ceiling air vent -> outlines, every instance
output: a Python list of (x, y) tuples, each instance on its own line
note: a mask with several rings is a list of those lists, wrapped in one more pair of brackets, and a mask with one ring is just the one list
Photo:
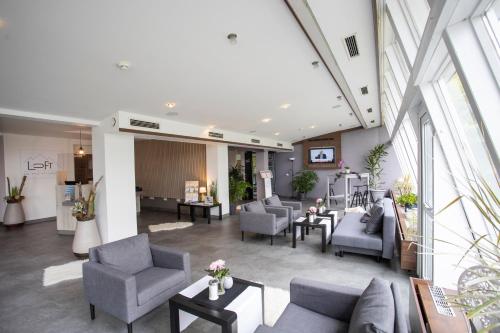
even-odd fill
[(214, 132), (210, 132), (207, 134), (211, 137), (222, 139), (223, 137), (223, 133)]
[(368, 87), (366, 86), (362, 87), (361, 86), (361, 91), (362, 95), (367, 95), (368, 93)]
[(158, 129), (160, 128), (160, 124), (158, 123), (151, 122), (134, 119), (130, 119), (130, 124), (131, 126), (147, 128), (154, 129)]
[(373, 112), (372, 108), (368, 108), (367, 111), (368, 113), (372, 113)]
[(252, 144), (253, 143), (260, 144), (261, 141), (258, 139), (251, 139)]
[(283, 144), (281, 143), (277, 143), (277, 147), (283, 147)]
[(348, 53), (351, 58), (359, 55), (359, 52), (355, 35), (352, 35), (345, 38), (345, 42)]

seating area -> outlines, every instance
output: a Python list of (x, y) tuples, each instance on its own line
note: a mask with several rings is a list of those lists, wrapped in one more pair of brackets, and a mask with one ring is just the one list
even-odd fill
[(0, 10), (0, 333), (50, 332), (293, 333), (500, 333), (500, 131), (496, 128), (500, 121), (500, 0), (363, 0), (76, 1), (34, 1), (2, 0)]

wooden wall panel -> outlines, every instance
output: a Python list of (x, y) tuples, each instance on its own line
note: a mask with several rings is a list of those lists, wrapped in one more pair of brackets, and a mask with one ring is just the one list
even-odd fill
[(150, 196), (168, 198), (184, 198), (185, 180), (196, 180), (200, 181), (200, 186), (206, 186), (206, 146), (202, 144), (175, 142), (155, 140), (135, 141), (135, 176), (137, 186), (143, 187), (143, 196)]
[[(341, 132), (336, 132), (328, 134), (308, 139), (301, 142), (303, 145), (303, 161), (305, 169), (337, 169), (337, 164), (341, 159)], [(336, 147), (336, 163), (327, 163), (309, 164), (309, 149), (316, 147)]]

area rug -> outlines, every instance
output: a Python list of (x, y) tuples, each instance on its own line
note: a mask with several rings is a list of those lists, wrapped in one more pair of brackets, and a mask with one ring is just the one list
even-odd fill
[(279, 288), (265, 286), (264, 298), (265, 304), (265, 314), (264, 323), (268, 326), (273, 326), (281, 315), (288, 304), (290, 300), (290, 296), (289, 291)]
[(82, 264), (89, 260), (77, 260), (62, 265), (52, 266), (45, 268), (43, 272), (43, 285), (44, 287), (52, 285), (59, 283), (63, 281), (77, 279), (82, 277)]
[(182, 229), (193, 226), (193, 223), (189, 222), (177, 222), (173, 223), (164, 223), (156, 225), (149, 225), (148, 227), (150, 232), (169, 231), (177, 229)]

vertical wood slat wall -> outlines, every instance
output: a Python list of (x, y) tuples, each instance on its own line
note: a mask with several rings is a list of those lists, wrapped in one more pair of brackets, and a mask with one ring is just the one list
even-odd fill
[(185, 181), (190, 180), (198, 180), (201, 186), (206, 186), (206, 146), (202, 144), (162, 141), (156, 140), (135, 141), (135, 171), (136, 185), (142, 187), (144, 196), (148, 196), (168, 198), (184, 198)]

